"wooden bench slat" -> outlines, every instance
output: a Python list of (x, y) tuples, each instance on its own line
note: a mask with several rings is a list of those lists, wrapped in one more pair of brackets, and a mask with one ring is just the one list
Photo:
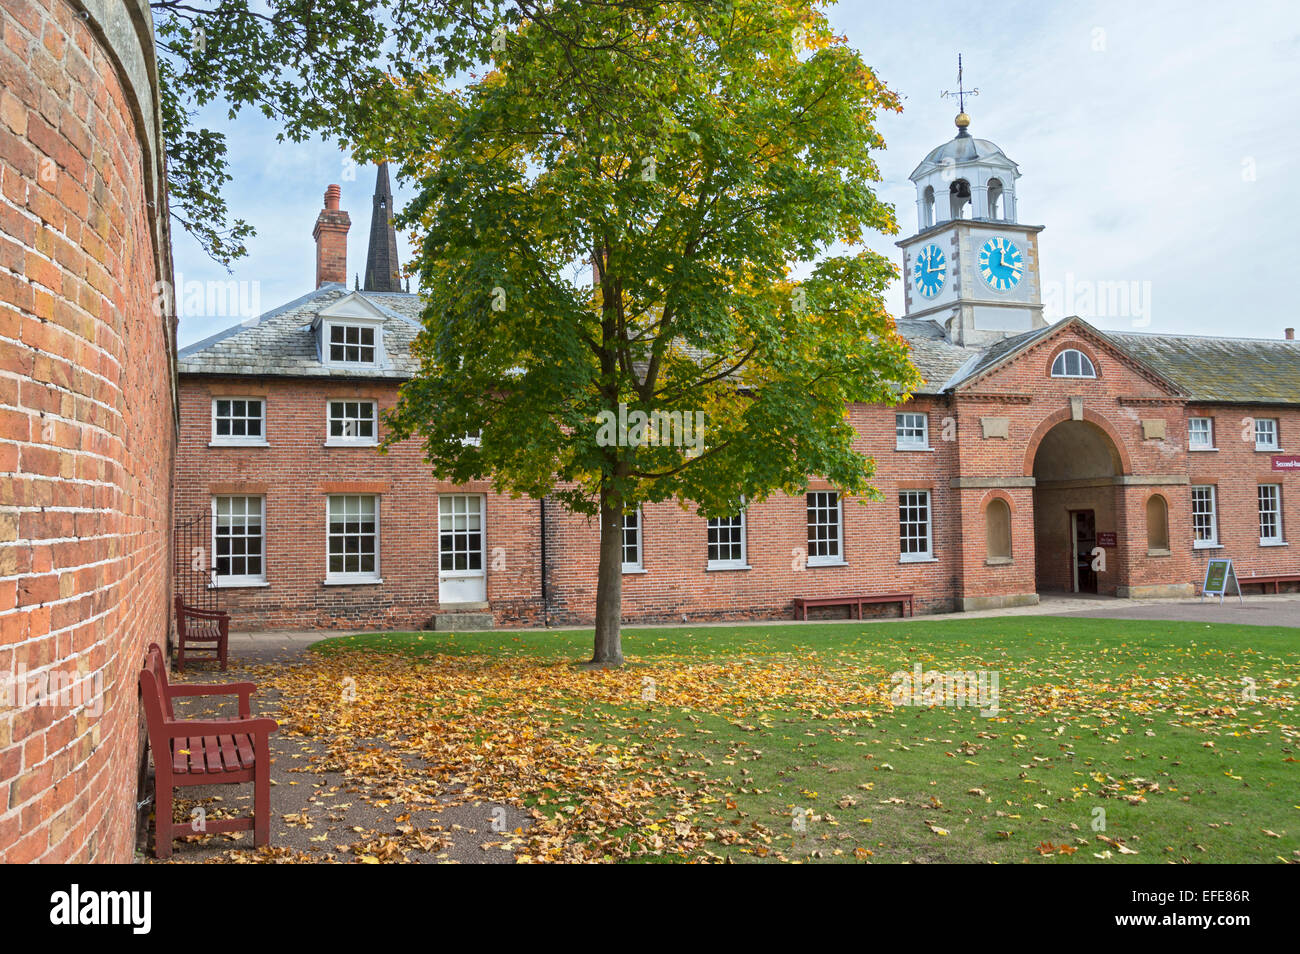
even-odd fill
[(219, 743), (223, 768), (227, 772), (236, 771), (241, 768), (238, 754), (233, 735), (219, 736)]
[(202, 739), (203, 748), (205, 755), (207, 770), (212, 773), (219, 773), (223, 770), (218, 740), (216, 736), (207, 736)]
[(252, 737), (248, 735), (238, 735), (235, 739), (238, 754), (242, 768), (252, 768), (254, 764), (254, 750)]

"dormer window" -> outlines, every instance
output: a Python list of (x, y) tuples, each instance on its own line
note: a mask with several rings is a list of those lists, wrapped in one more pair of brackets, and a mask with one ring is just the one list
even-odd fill
[(328, 350), (330, 363), (374, 365), (376, 359), (376, 330), (374, 326), (337, 323), (330, 323), (329, 328)]
[(1067, 378), (1096, 378), (1096, 373), (1094, 365), (1088, 357), (1080, 351), (1075, 349), (1067, 349), (1056, 356), (1051, 367), (1051, 376)]
[(320, 311), (312, 324), (317, 339), (316, 344), (320, 361), (329, 367), (341, 370), (366, 370), (390, 367), (385, 349), (384, 334), (384, 320), (397, 316), (387, 312), (359, 291), (344, 296)]

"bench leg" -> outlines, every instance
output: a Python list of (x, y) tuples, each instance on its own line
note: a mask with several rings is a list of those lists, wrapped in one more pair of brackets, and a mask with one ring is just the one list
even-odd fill
[(159, 859), (169, 859), (172, 854), (174, 834), (173, 829), (173, 791), (169, 780), (164, 785), (155, 775), (155, 857)]
[(269, 777), (270, 770), (269, 747), (266, 737), (264, 735), (258, 742), (255, 753), (256, 772), (254, 778), (255, 797), (254, 802), (254, 846), (258, 847), (269, 844), (270, 814)]

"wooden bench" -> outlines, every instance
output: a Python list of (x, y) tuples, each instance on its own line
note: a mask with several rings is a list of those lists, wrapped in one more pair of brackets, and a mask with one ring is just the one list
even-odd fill
[[(174, 838), (195, 832), (189, 824), (173, 822), (173, 790), (179, 787), (252, 782), (254, 789), (254, 815), (206, 821), (201, 833), (253, 830), (255, 847), (269, 843), (270, 819), (269, 734), (279, 729), (276, 721), (269, 718), (250, 718), (250, 695), (257, 689), (253, 683), (242, 682), (218, 685), (170, 685), (166, 663), (158, 644), (151, 644), (139, 682), (155, 770), (155, 856), (160, 859), (171, 857)], [(238, 720), (177, 720), (172, 701), (181, 696), (235, 695), (239, 700)]]
[(184, 671), (187, 654), (196, 659), (213, 659), (217, 661), (222, 671), (226, 671), (230, 620), (228, 613), (218, 610), (206, 610), (185, 605), (182, 598), (178, 596), (175, 600), (176, 625), (178, 638), (177, 668), (180, 673)]
[(1275, 594), (1280, 593), (1280, 582), (1295, 582), (1300, 583), (1300, 572), (1295, 573), (1272, 574), (1262, 575), (1237, 577), (1238, 581), (1243, 587), (1248, 584), (1260, 584), (1262, 588), (1268, 585), (1273, 585)]
[(862, 594), (827, 597), (798, 597), (794, 599), (794, 607), (800, 619), (808, 620), (807, 612), (809, 607), (831, 606), (847, 606), (856, 608), (854, 618), (861, 619), (863, 604), (899, 603), (903, 616), (908, 617), (913, 616), (913, 593), (884, 593), (882, 594)]

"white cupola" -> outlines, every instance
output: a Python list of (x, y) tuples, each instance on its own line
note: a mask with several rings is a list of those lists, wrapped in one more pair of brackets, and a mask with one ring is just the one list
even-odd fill
[(1015, 184), (1020, 175), (1017, 164), (1008, 158), (998, 146), (987, 140), (972, 137), (969, 132), (970, 117), (964, 111), (955, 118), (958, 133), (953, 139), (931, 151), (909, 177), (917, 189), (918, 232), (943, 222), (958, 219), (968, 219), (1016, 223), (1017, 219)]

